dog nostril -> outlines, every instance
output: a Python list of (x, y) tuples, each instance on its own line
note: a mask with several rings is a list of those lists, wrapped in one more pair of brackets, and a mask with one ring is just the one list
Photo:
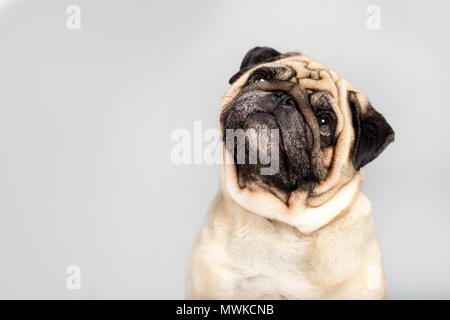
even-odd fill
[(274, 92), (275, 97), (279, 98), (283, 97), (284, 93), (279, 91), (275, 91), (277, 92)]
[(284, 105), (291, 106), (295, 106), (295, 103), (292, 97), (287, 97), (284, 102), (286, 104)]
[(276, 104), (278, 105), (278, 104), (286, 106), (290, 106), (295, 107), (296, 105), (295, 101), (293, 98), (293, 97), (286, 93), (281, 91), (274, 91), (271, 97)]
[(274, 92), (271, 96), (272, 100), (276, 102), (278, 102), (282, 101), (284, 95), (282, 94), (284, 93), (278, 92)]

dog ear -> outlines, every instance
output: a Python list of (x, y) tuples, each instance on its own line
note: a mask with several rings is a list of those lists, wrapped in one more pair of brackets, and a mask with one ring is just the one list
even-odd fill
[(352, 113), (355, 136), (353, 156), (353, 164), (356, 170), (358, 170), (373, 160), (385, 150), (388, 145), (394, 141), (394, 132), (391, 126), (388, 124), (383, 115), (376, 111), (366, 99), (358, 93), (349, 90), (348, 97), (349, 103)]
[(239, 72), (232, 76), (229, 81), (230, 84), (234, 83), (245, 71), (252, 67), (256, 65), (270, 60), (282, 54), (275, 49), (268, 47), (255, 47), (247, 52), (241, 64)]

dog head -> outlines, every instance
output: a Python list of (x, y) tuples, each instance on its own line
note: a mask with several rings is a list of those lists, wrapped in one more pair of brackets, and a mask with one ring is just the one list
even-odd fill
[[(287, 202), (293, 192), (302, 192), (314, 196), (318, 196), (351, 180), (367, 164), (376, 158), (394, 139), (394, 132), (383, 116), (373, 108), (365, 96), (331, 70), (299, 53), (282, 54), (272, 48), (256, 47), (248, 52), (242, 62), (240, 69), (230, 80), (231, 88), (223, 100), (220, 116), (220, 125), (226, 144), (227, 152), (233, 159), (236, 172), (236, 182), (239, 188), (264, 188)], [(269, 165), (257, 157), (255, 161), (250, 161), (252, 151), (271, 155), (271, 161), (277, 161), (276, 170), (270, 174), (262, 174), (261, 169)], [(244, 132), (244, 143), (245, 161), (238, 159), (239, 155), (236, 148), (236, 135), (229, 139), (229, 132)]]

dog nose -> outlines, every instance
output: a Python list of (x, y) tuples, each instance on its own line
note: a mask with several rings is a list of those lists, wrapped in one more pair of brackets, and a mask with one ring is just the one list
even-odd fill
[(290, 106), (295, 107), (296, 105), (294, 98), (290, 95), (282, 91), (274, 91), (272, 97), (278, 105)]

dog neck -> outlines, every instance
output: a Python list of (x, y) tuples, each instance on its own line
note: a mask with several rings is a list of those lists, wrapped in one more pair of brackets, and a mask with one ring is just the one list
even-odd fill
[(308, 192), (299, 190), (292, 193), (287, 202), (284, 201), (271, 192), (262, 188), (240, 188), (238, 181), (237, 171), (230, 154), (224, 149), (224, 161), (221, 172), (222, 188), (223, 193), (245, 209), (268, 219), (274, 220), (285, 223), (294, 227), (304, 234), (309, 234), (321, 228), (329, 223), (338, 216), (348, 211), (361, 193), (362, 178), (362, 172), (358, 172), (345, 183), (328, 190), (326, 194), (315, 195)]

